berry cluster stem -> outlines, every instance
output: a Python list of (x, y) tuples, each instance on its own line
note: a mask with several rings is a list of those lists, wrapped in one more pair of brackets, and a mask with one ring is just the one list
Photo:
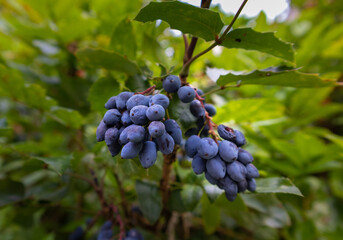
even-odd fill
[(135, 95), (138, 94), (142, 94), (143, 95), (148, 94), (149, 95), (150, 94), (155, 90), (156, 86), (157, 85), (154, 85), (141, 92), (136, 92)]

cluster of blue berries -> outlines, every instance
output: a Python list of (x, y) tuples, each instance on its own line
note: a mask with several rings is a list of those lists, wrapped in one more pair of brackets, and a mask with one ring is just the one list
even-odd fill
[[(98, 127), (96, 133), (97, 141), (105, 141), (109, 150), (114, 157), (121, 152), (121, 158), (126, 159), (131, 159), (138, 156), (142, 166), (147, 169), (154, 164), (157, 158), (157, 152), (158, 150), (164, 154), (170, 154), (174, 151), (175, 144), (180, 144), (182, 139), (182, 133), (181, 129), (176, 121), (172, 119), (165, 120), (166, 111), (169, 105), (169, 98), (165, 95), (160, 93), (153, 95), (145, 95), (141, 93), (125, 92), (121, 92), (119, 95), (111, 97), (105, 104), (105, 108), (108, 109)], [(155, 88), (151, 88), (148, 92), (153, 92)]]
[(256, 182), (254, 178), (259, 177), (259, 173), (256, 167), (252, 164), (253, 158), (249, 152), (241, 148), (246, 142), (243, 133), (238, 130), (234, 130), (224, 125), (218, 125), (218, 133), (222, 140), (215, 140), (209, 137), (201, 138), (197, 135), (193, 135), (186, 140), (185, 148), (186, 154), (193, 159), (192, 164), (193, 171), (197, 174), (205, 173), (205, 177), (210, 183), (215, 185), (224, 190), (226, 196), (229, 201), (234, 201), (238, 193), (246, 191), (247, 189), (253, 193), (256, 189)]
[[(113, 238), (112, 222), (110, 221), (106, 221), (102, 226), (98, 234), (97, 239), (98, 240), (112, 240)], [(144, 239), (141, 233), (136, 229), (130, 229), (130, 230), (126, 232), (126, 236), (122, 239), (125, 240), (144, 240)]]

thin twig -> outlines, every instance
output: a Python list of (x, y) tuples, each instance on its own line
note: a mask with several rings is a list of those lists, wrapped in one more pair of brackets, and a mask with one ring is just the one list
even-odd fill
[(126, 217), (129, 217), (130, 215), (130, 213), (128, 205), (126, 200), (125, 191), (123, 187), (122, 183), (118, 175), (114, 171), (114, 176), (117, 182), (117, 184), (118, 186), (121, 199), (121, 205), (125, 214)]
[(206, 49), (188, 60), (183, 66), (181, 71), (180, 74), (181, 79), (185, 79), (188, 75), (189, 69), (189, 67), (196, 59), (205, 54), (211, 50), (218, 45), (221, 44), (224, 39), (225, 39), (226, 35), (232, 27), (235, 22), (237, 19), (248, 0), (244, 0), (239, 9), (236, 13), (234, 17), (228, 26), (223, 33), (219, 38), (217, 37), (216, 41)]
[(183, 63), (186, 63), (188, 60), (188, 54), (187, 54), (189, 46), (188, 41), (186, 34), (182, 34), (184, 42), (185, 50), (184, 54)]
[(219, 42), (223, 41), (226, 36), (226, 35), (230, 30), (240, 14), (248, 0), (244, 0), (240, 7), (236, 13), (234, 17), (227, 28), (225, 30), (219, 39)]

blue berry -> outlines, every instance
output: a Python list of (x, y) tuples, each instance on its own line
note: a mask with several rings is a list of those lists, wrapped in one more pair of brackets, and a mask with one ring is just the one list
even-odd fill
[(111, 128), (110, 128), (106, 131), (105, 136), (105, 141), (107, 145), (110, 145), (117, 141), (119, 137), (119, 130), (117, 128), (113, 127)]
[(232, 179), (237, 182), (241, 182), (241, 181), (245, 180), (246, 175), (247, 171), (244, 165), (241, 163), (237, 161), (234, 161), (234, 162), (227, 165), (227, 172), (228, 174), (231, 178)]
[(247, 180), (248, 184), (248, 185), (247, 189), (251, 192), (255, 192), (256, 190), (256, 183), (255, 179), (252, 178)]
[(153, 138), (157, 138), (162, 136), (165, 132), (165, 126), (162, 122), (158, 121), (152, 121), (149, 125), (148, 129), (149, 133)]
[(143, 145), (143, 143), (141, 142), (137, 143), (131, 142), (127, 142), (123, 147), (121, 153), (121, 158), (124, 159), (132, 159), (136, 157), (142, 149)]
[(224, 177), (226, 173), (226, 167), (225, 163), (221, 160), (219, 156), (214, 157), (214, 158), (207, 160), (206, 165), (206, 170), (213, 178), (218, 179), (224, 178)]
[(235, 142), (238, 147), (239, 145), (239, 147), (244, 145), (246, 144), (246, 140), (243, 133), (238, 130), (234, 130), (234, 132), (236, 136), (235, 141), (233, 142)]
[(96, 131), (96, 139), (99, 143), (100, 142), (105, 140), (105, 132), (106, 132), (108, 128), (106, 124), (103, 121), (103, 119), (99, 124)]
[(224, 140), (220, 142), (219, 147), (219, 154), (221, 158), (225, 161), (229, 163), (234, 161), (237, 159), (238, 155), (238, 147), (233, 143), (229, 141)]
[(142, 149), (140, 153), (139, 154), (139, 159), (143, 168), (148, 168), (152, 166), (156, 161), (157, 157), (157, 153), (156, 144), (152, 141), (146, 141), (144, 144)]
[(135, 240), (144, 240), (144, 239), (141, 233), (136, 229), (130, 229), (127, 233), (127, 237), (130, 237)]
[(144, 125), (148, 122), (148, 118), (146, 116), (146, 112), (148, 108), (148, 107), (143, 105), (139, 105), (134, 107), (133, 107), (130, 112), (130, 117), (133, 123), (136, 124), (140, 125)]
[(239, 161), (245, 165), (246, 165), (253, 162), (253, 156), (247, 151), (241, 148), (239, 148), (238, 157), (238, 161)]
[(122, 110), (126, 109), (126, 104), (129, 98), (133, 96), (135, 94), (132, 92), (121, 92), (118, 96), (117, 94), (116, 101), (116, 105), (118, 110)]
[(198, 100), (193, 100), (190, 105), (190, 111), (194, 117), (195, 116), (197, 118), (204, 117), (205, 115), (205, 111), (200, 101)]
[(116, 109), (112, 109), (108, 110), (105, 114), (103, 118), (104, 123), (108, 126), (113, 126), (120, 122), (121, 118), (121, 116), (120, 112)]
[(82, 228), (80, 226), (76, 228), (69, 236), (68, 240), (82, 240), (84, 236), (84, 232)]
[(163, 120), (163, 119), (165, 115), (165, 110), (161, 105), (155, 104), (151, 106), (146, 110), (146, 115), (149, 120), (152, 121), (158, 121)]
[(206, 161), (207, 160), (203, 159), (197, 155), (195, 155), (192, 161), (192, 167), (195, 174), (200, 174), (204, 172), (205, 172), (206, 168)]
[(156, 105), (154, 104), (160, 105), (165, 109), (167, 109), (169, 105), (169, 98), (165, 95), (161, 94), (157, 94), (153, 96), (152, 96), (149, 102), (149, 106)]
[(131, 121), (130, 115), (128, 110), (125, 110), (122, 114), (121, 118), (121, 122), (124, 126), (128, 126), (132, 124), (132, 119)]
[(127, 134), (127, 140), (131, 142), (139, 142), (143, 141), (143, 140), (145, 136), (145, 131), (144, 127), (137, 125), (131, 125), (128, 127)]
[(216, 142), (211, 138), (203, 138), (202, 140), (201, 138), (199, 145), (198, 143), (197, 151), (200, 157), (204, 158), (205, 159), (210, 159), (216, 156), (218, 152), (218, 147)]
[(149, 102), (150, 98), (141, 94), (137, 94), (132, 96), (127, 100), (126, 105), (127, 110), (129, 111), (134, 107), (140, 105), (149, 106)]
[(205, 177), (207, 180), (209, 182), (214, 185), (217, 185), (218, 184), (218, 180), (214, 178), (206, 171), (205, 173)]
[(225, 192), (225, 195), (228, 200), (232, 202), (236, 199), (237, 195), (237, 193), (235, 194), (231, 192)]
[(105, 108), (108, 109), (112, 109), (116, 108), (116, 96), (112, 96), (114, 97), (109, 98), (107, 102), (105, 104)]
[(214, 116), (216, 113), (216, 108), (213, 106), (215, 105), (209, 104), (206, 103), (204, 106), (205, 106), (205, 110), (208, 112), (209, 116)]
[(181, 86), (181, 82), (178, 76), (174, 75), (168, 75), (163, 81), (163, 87), (166, 92), (170, 93), (174, 93), (178, 91), (178, 90)]
[(236, 182), (232, 180), (229, 176), (226, 175), (226, 176), (218, 181), (218, 187), (222, 189), (227, 192), (234, 193), (232, 194), (237, 194), (238, 190), (238, 188)]
[(162, 136), (156, 139), (159, 151), (160, 151), (164, 154), (171, 154), (173, 152), (175, 144), (173, 139), (166, 131)]
[(200, 137), (196, 135), (192, 135), (186, 142), (185, 145), (185, 149), (187, 156), (192, 157), (194, 157), (196, 155), (198, 146), (200, 143)]
[(245, 192), (248, 187), (248, 183), (246, 179), (243, 180), (237, 183), (238, 188), (238, 192), (241, 193), (241, 192)]
[(164, 122), (164, 123), (166, 131), (169, 135), (171, 135), (175, 143), (176, 144), (180, 144), (182, 140), (182, 132), (180, 127), (176, 121), (172, 119), (169, 119)]
[(111, 143), (113, 144), (107, 145), (108, 149), (112, 156), (113, 157), (119, 154), (122, 148), (122, 147), (116, 140), (115, 142)]
[(180, 100), (184, 103), (188, 103), (194, 100), (195, 96), (196, 96), (195, 91), (192, 87), (188, 86), (184, 86), (180, 88), (179, 89), (177, 93)]
[(246, 177), (249, 178), (257, 178), (259, 177), (259, 173), (257, 169), (254, 165), (250, 163), (250, 165), (249, 163), (246, 167), (247, 174), (246, 172)]
[(221, 125), (218, 126), (218, 133), (220, 136), (222, 138), (229, 141), (234, 141), (236, 137), (234, 130), (226, 126), (221, 124)]

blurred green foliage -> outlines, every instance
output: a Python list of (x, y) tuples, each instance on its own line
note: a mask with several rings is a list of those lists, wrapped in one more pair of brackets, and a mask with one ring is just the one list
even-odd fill
[[(104, 184), (106, 198), (120, 207), (122, 201), (119, 185), (125, 190), (125, 197), (130, 207), (138, 205), (147, 220), (153, 223), (160, 217), (161, 201), (157, 185), (161, 177), (162, 155), (150, 170), (144, 170), (137, 159), (129, 160), (111, 157), (104, 144), (95, 142), (95, 131), (104, 111), (103, 104), (107, 99), (123, 90), (141, 91), (153, 83), (161, 86), (157, 78), (171, 71), (177, 75), (182, 66), (184, 47), (182, 37), (171, 32), (166, 22), (142, 22), (132, 21), (146, 1), (88, 0), (0, 0), (0, 218), (0, 235), (2, 240), (35, 239), (49, 240), (64, 239), (79, 225), (85, 228), (87, 219), (94, 217), (101, 207), (95, 192), (90, 185), (74, 175), (90, 177), (89, 168), (93, 169)], [(205, 97), (217, 106), (218, 113), (214, 119), (217, 124), (226, 123), (245, 132), (249, 143), (247, 149), (255, 156), (255, 164), (261, 171), (262, 178), (258, 182), (260, 193), (242, 195), (232, 203), (226, 200), (225, 196), (207, 184), (203, 177), (194, 175), (188, 159), (182, 156), (173, 165), (174, 180), (168, 206), (190, 232), (190, 239), (340, 239), (343, 232), (343, 96), (343, 90), (338, 87), (299, 89), (288, 87), (243, 84), (241, 88), (228, 88)], [(263, 11), (255, 18), (240, 17), (234, 27), (249, 27), (258, 32), (275, 31), (275, 35), (282, 40), (294, 43), (296, 65), (303, 73), (318, 73), (322, 79), (343, 79), (343, 3), (338, 0), (293, 0), (288, 18), (285, 22), (268, 21)], [(242, 73), (284, 65), (295, 67), (291, 63), (268, 54), (267, 49), (261, 52), (219, 47), (217, 51), (206, 54), (191, 66), (189, 81), (206, 93), (216, 88), (216, 83), (207, 76), (207, 71), (216, 68)], [(185, 106), (173, 102), (175, 108), (173, 112), (185, 130), (190, 126), (191, 117), (185, 113)], [(148, 227), (136, 225), (148, 239), (165, 239), (166, 235), (158, 235)], [(105, 219), (100, 218), (94, 227), (87, 232), (87, 239), (93, 239)], [(213, 10), (218, 12), (227, 25), (233, 17), (222, 12), (219, 6), (212, 6)], [(195, 55), (210, 44), (199, 39)], [(188, 236), (177, 225), (176, 239)], [(285, 75), (280, 81), (294, 80), (294, 75)]]

